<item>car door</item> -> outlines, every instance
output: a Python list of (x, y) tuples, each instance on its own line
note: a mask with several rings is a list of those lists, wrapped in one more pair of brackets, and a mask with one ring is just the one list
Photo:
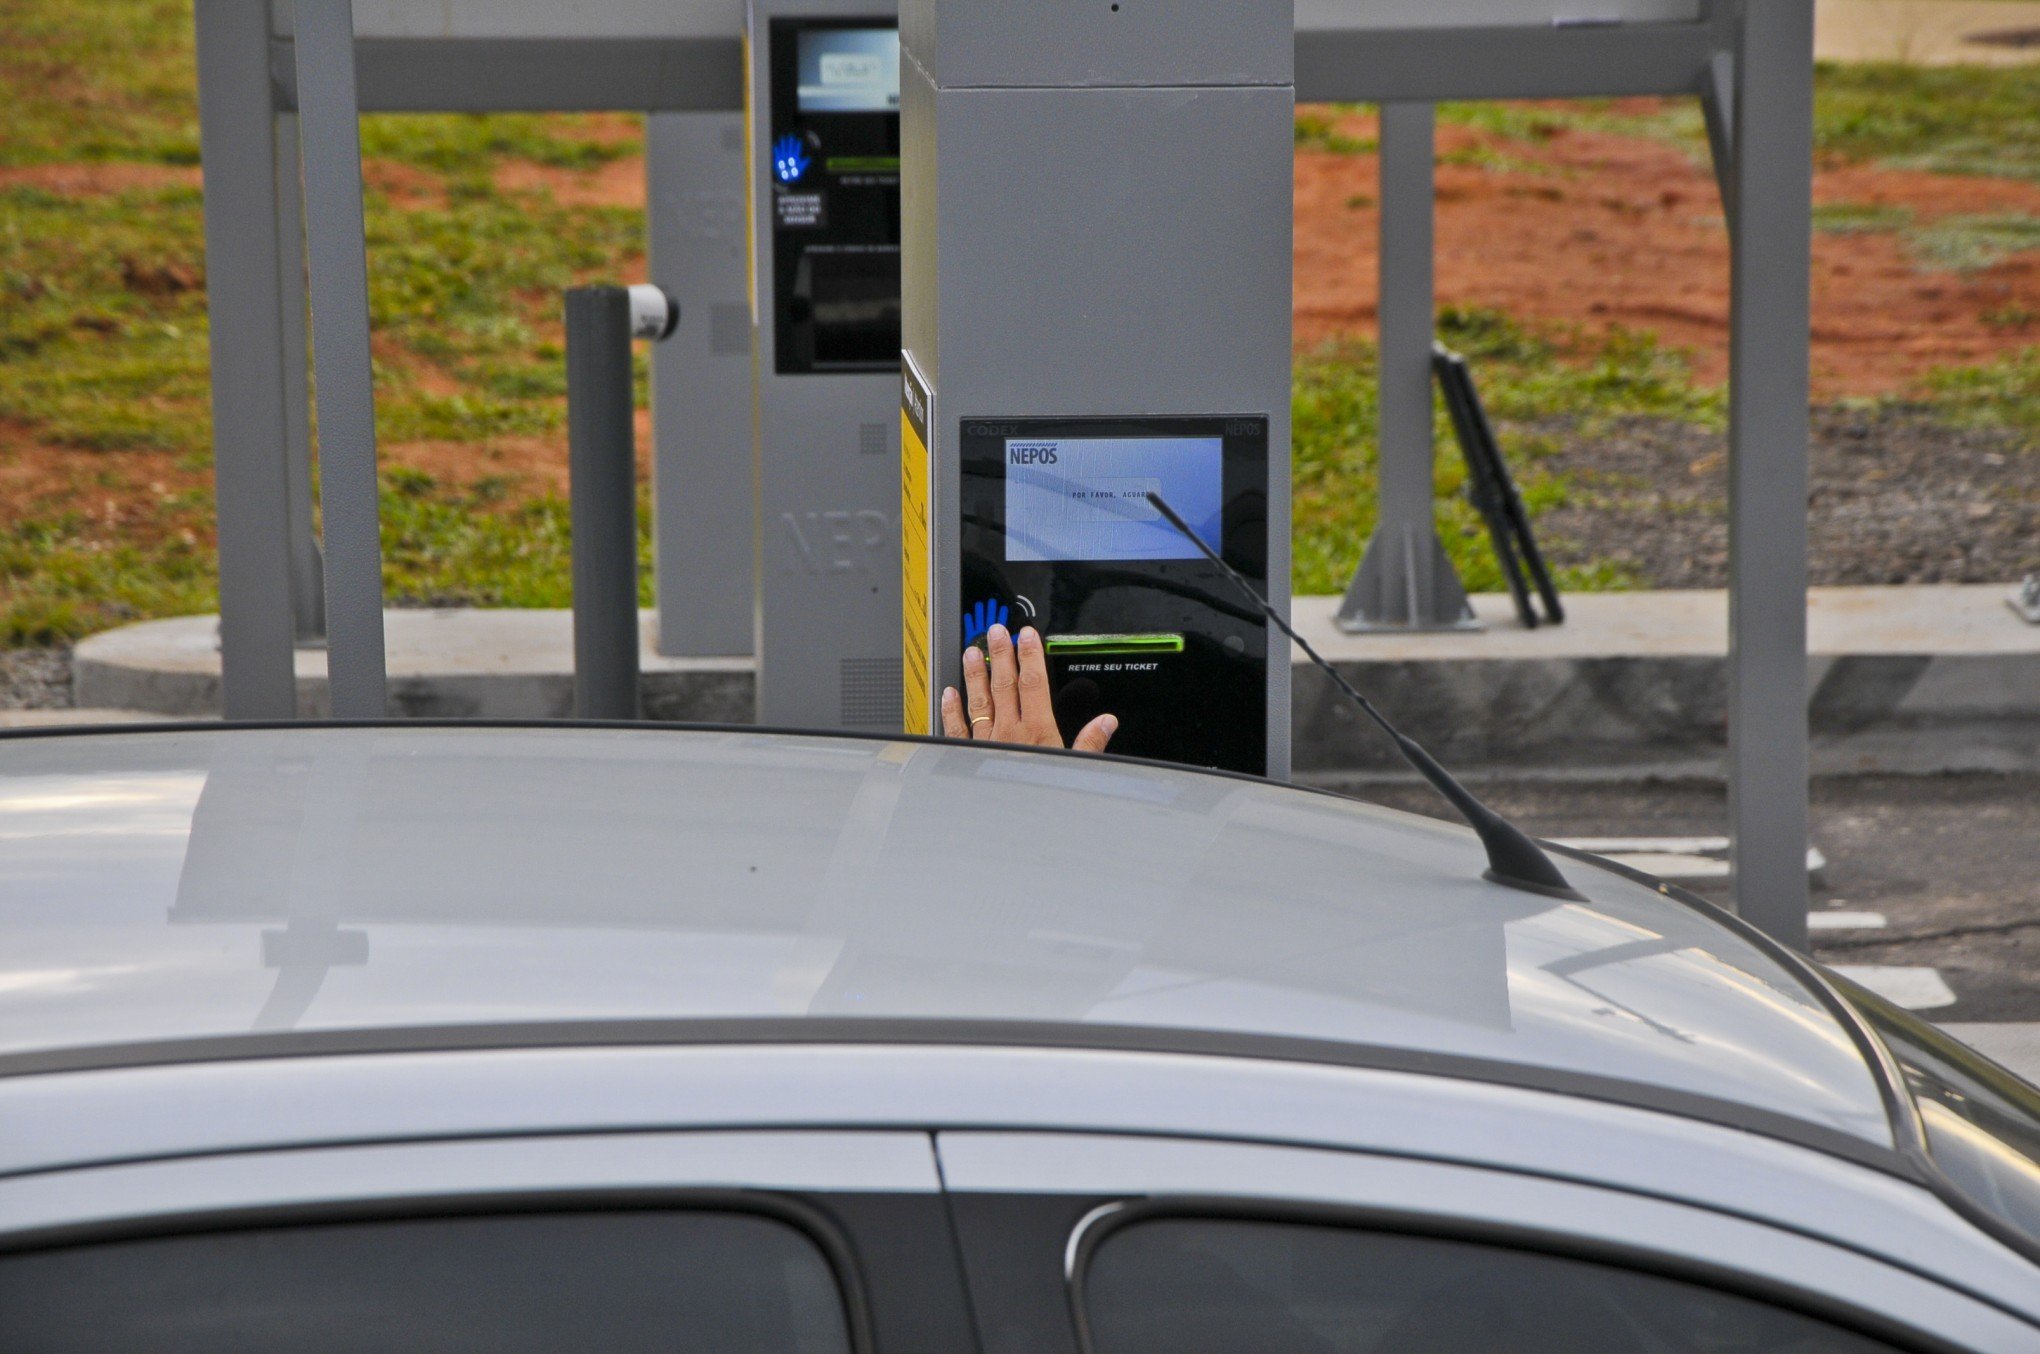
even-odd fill
[(1215, 1354), (1252, 1348), (1258, 1354), (1438, 1354), (1508, 1349), (1517, 1354), (1634, 1350), (1665, 1354), (1774, 1349), (1804, 1354), (1882, 1354), (1893, 1349), (2040, 1350), (2040, 1329), (2009, 1310), (1856, 1250), (1726, 1213), (1605, 1188), (1475, 1167), (1347, 1152), (1151, 1137), (1005, 1133), (941, 1133), (937, 1144), (985, 1354)]
[(239, 1152), (41, 1172), (0, 1179), (0, 1349), (28, 1354), (206, 1351), (210, 1354), (574, 1350), (803, 1354), (951, 1354), (973, 1342), (929, 1137), (920, 1133), (766, 1131), (602, 1133)]

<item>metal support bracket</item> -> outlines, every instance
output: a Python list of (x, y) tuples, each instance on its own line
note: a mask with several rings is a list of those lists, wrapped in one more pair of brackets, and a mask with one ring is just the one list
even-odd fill
[(1406, 524), (1393, 528), (1384, 523), (1370, 542), (1357, 575), (1345, 595), (1336, 619), (1339, 629), (1351, 633), (1394, 631), (1464, 631), (1481, 629), (1450, 560), (1430, 523)]
[(1335, 620), (1348, 633), (1424, 630), (1473, 630), (1481, 628), (1435, 529), (1432, 347), (1434, 334), (1433, 232), (1436, 110), (1430, 103), (1388, 103), (1380, 109), (1380, 184), (1379, 421), (1380, 519)]

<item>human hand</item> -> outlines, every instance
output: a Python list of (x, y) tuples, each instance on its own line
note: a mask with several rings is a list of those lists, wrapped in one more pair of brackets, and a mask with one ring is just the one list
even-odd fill
[[(954, 687), (943, 689), (941, 711), (945, 734), (950, 738), (1058, 748), (1064, 746), (1054, 715), (1042, 639), (1032, 626), (1021, 628), (1017, 644), (1004, 625), (993, 624), (986, 637), (987, 654), (972, 646), (962, 656), (967, 697), (960, 697)], [(1116, 716), (1105, 714), (1092, 719), (1077, 735), (1072, 745), (1078, 751), (1102, 752), (1118, 727)]]

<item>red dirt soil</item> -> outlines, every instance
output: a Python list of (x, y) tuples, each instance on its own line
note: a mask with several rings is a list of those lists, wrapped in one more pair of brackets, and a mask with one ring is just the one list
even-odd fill
[(541, 165), (526, 161), (510, 161), (498, 167), (492, 178), (497, 190), (507, 192), (537, 192), (566, 207), (643, 207), (646, 197), (645, 167), (642, 158), (631, 156), (611, 161), (595, 169), (570, 169)]
[[(1441, 156), (1480, 147), (1525, 167), (1515, 171), (1441, 163), (1437, 179), (1437, 288), (1440, 304), (1499, 309), (1528, 324), (1648, 330), (1693, 354), (1698, 378), (1715, 383), (1725, 377), (1729, 255), (1717, 190), (1710, 173), (1679, 147), (1663, 141), (1556, 125), (1543, 141), (1504, 140), (1462, 127), (1440, 128)], [(1813, 379), (1817, 399), (1900, 393), (1931, 368), (1984, 362), (2040, 342), (2040, 323), (1988, 325), (1985, 315), (2040, 314), (2040, 253), (2028, 252), (1971, 274), (1923, 270), (1893, 233), (1816, 234), (1813, 247)], [(1372, 335), (1376, 320), (1377, 158), (1302, 149), (1295, 168), (1295, 339), (1301, 349), (1346, 335)], [(1908, 209), (1921, 224), (1948, 215), (2040, 214), (2040, 184), (1838, 165), (1816, 174), (1815, 201)], [(511, 161), (494, 178), (502, 190), (542, 193), (565, 205), (643, 206), (643, 161), (634, 155), (587, 171)], [(1375, 134), (1371, 112), (1333, 116), (1338, 131), (1360, 139)], [(1647, 99), (1617, 111), (1652, 112)]]
[[(1527, 166), (1522, 172), (1440, 164), (1438, 175), (1436, 290), (1441, 304), (1498, 309), (1524, 322), (1652, 330), (1671, 346), (1691, 349), (1699, 378), (1717, 382), (1725, 375), (1729, 254), (1718, 194), (1710, 174), (1678, 147), (1654, 140), (1560, 127), (1544, 142), (1498, 140), (1458, 126), (1439, 131), (1440, 156), (1480, 146)], [(1983, 362), (2040, 342), (2040, 325), (1991, 327), (1984, 315), (2040, 311), (2040, 253), (2028, 252), (1976, 273), (1924, 272), (1892, 233), (1818, 234), (1813, 243), (1813, 377), (1817, 399), (1903, 391), (1929, 368)], [(1372, 334), (1376, 320), (1377, 164), (1375, 156), (1299, 149), (1296, 174), (1296, 341), (1303, 348), (1346, 334)], [(1816, 201), (1909, 207), (1919, 222), (1953, 214), (2040, 213), (2040, 184), (1856, 167), (1823, 168), (1815, 178)], [(1340, 133), (1371, 138), (1372, 115), (1335, 117)]]
[[(426, 440), (387, 445), (380, 449), (380, 458), (385, 465), (398, 465), (422, 471), (441, 484), (468, 489), (484, 478), (499, 478), (514, 484), (521, 497), (547, 493), (566, 498), (570, 486), (564, 437), (526, 436), (498, 436), (479, 444)], [(650, 483), (652, 434), (649, 410), (641, 409), (636, 414), (637, 478), (640, 484)]]
[(202, 176), (199, 167), (112, 162), (0, 166), (0, 188), (27, 187), (61, 195), (78, 196), (107, 195), (130, 191), (201, 186)]
[[(1543, 140), (1503, 139), (1458, 126), (1440, 127), (1441, 155), (1484, 149), (1507, 168), (1441, 163), (1438, 173), (1437, 288), (1440, 304), (1498, 309), (1535, 328), (1577, 326), (1588, 336), (1613, 326), (1656, 332), (1670, 346), (1690, 349), (1701, 380), (1719, 381), (1725, 372), (1728, 250), (1715, 184), (1686, 151), (1662, 141), (1555, 124)], [(1901, 392), (1934, 367), (1982, 362), (2040, 343), (2040, 321), (2008, 322), (2007, 317), (2040, 315), (2040, 251), (2028, 251), (1974, 274), (1923, 270), (1893, 233), (1818, 234), (1814, 241), (1814, 390), (1817, 399)], [(1377, 163), (1374, 156), (1299, 149), (1295, 175), (1295, 339), (1301, 349), (1346, 335), (1372, 335), (1376, 319)], [(209, 527), (209, 512), (172, 509), (166, 497), (210, 485), (210, 472), (183, 469), (170, 454), (81, 452), (45, 445), (28, 426), (0, 425), (0, 524), (72, 511), (100, 522), (107, 537), (154, 537)], [(1816, 175), (1817, 201), (1906, 208), (1920, 223), (1948, 215), (2040, 214), (2040, 184), (1835, 165)], [(523, 493), (565, 491), (565, 435), (495, 438), (484, 444), (421, 442), (384, 447), (387, 464), (413, 466), (452, 486), (504, 475)], [(495, 171), (497, 186), (567, 203), (642, 208), (645, 198), (642, 158), (632, 155), (587, 170), (512, 162)], [(198, 184), (198, 169), (121, 163), (0, 168), (0, 187), (25, 186), (80, 196)], [(378, 160), (365, 165), (365, 177), (400, 206), (430, 210), (445, 204), (444, 181), (429, 171)], [(456, 394), (460, 383), (422, 360), (379, 343), (376, 355), (430, 392)], [(1320, 109), (1348, 137), (1372, 137), (1373, 115)], [(581, 133), (620, 138), (637, 134), (634, 119), (590, 120)], [(1632, 112), (1651, 112), (1655, 103), (1634, 100)]]
[(176, 453), (150, 450), (85, 451), (46, 445), (21, 423), (0, 421), (0, 524), (79, 517), (89, 523), (92, 536), (111, 542), (156, 543), (177, 535), (195, 544), (211, 544), (211, 512), (193, 513), (175, 499), (194, 492), (210, 500), (213, 479), (208, 469), (190, 470)]

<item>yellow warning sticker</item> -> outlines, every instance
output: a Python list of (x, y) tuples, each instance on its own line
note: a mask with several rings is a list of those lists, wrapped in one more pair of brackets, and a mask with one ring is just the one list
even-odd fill
[(901, 521), (902, 559), (904, 732), (923, 736), (931, 732), (932, 702), (929, 641), (931, 577), (930, 457), (929, 448), (933, 395), (910, 354), (902, 352), (902, 400)]

